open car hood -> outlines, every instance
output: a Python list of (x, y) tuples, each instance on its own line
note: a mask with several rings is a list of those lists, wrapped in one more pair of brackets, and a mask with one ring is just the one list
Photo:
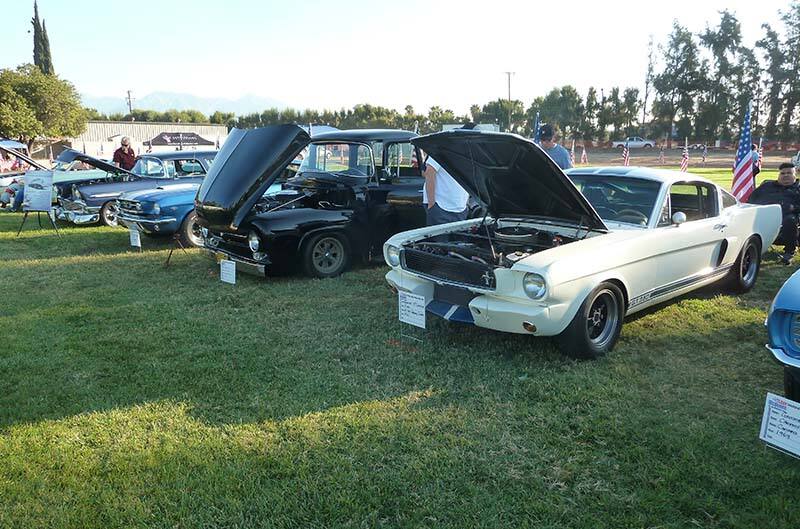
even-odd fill
[(199, 217), (211, 228), (235, 231), (262, 195), (310, 141), (309, 135), (298, 125), (280, 125), (246, 130), (232, 129), (199, 189), (195, 202), (195, 208)]
[(513, 134), (458, 129), (415, 138), (410, 141), (432, 157), (474, 198), (494, 217), (520, 217), (537, 216), (560, 220), (594, 229), (608, 230), (605, 224), (590, 204), (564, 173), (542, 149), (531, 141)]
[(0, 145), (0, 152), (13, 156), (18, 158), (32, 167), (38, 170), (49, 171), (49, 169), (24, 154), (12, 149), (7, 148), (4, 146)]
[(99, 159), (87, 155), (79, 151), (71, 149), (65, 149), (57, 158), (57, 160), (66, 163), (70, 163), (76, 160), (83, 162), (91, 166), (109, 173), (120, 175), (129, 175), (138, 178), (139, 176), (131, 172)]

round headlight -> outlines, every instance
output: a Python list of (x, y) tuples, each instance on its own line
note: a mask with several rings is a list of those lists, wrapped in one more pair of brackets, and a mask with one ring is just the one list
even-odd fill
[(400, 250), (397, 246), (388, 245), (386, 252), (386, 259), (388, 264), (393, 267), (396, 267), (400, 265)]
[(526, 273), (523, 279), (523, 289), (526, 295), (532, 299), (540, 299), (546, 294), (546, 285), (545, 280), (541, 275), (534, 273)]
[(250, 232), (248, 236), (248, 245), (252, 252), (258, 252), (260, 245), (260, 240), (258, 236), (255, 232)]

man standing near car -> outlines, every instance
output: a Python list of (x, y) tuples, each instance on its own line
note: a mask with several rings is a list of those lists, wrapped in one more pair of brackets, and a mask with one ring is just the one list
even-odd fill
[(549, 124), (542, 124), (540, 128), (541, 147), (561, 169), (567, 169), (572, 168), (569, 152), (555, 141), (557, 137), (553, 126)]
[(135, 155), (130, 145), (130, 138), (126, 136), (121, 139), (121, 147), (114, 152), (113, 161), (116, 166), (129, 171), (134, 167), (136, 155)]
[[(428, 157), (424, 164), (423, 171), (425, 182), (423, 189), (423, 203), (425, 207), (427, 225), (430, 226), (465, 220), (468, 212), (467, 208), (468, 194), (452, 177), (449, 173), (445, 170), (432, 158)], [(461, 127), (468, 130), (474, 128), (475, 124), (469, 123)]]
[(789, 162), (780, 164), (778, 179), (774, 181), (765, 181), (753, 192), (747, 202), (757, 204), (776, 204), (781, 205), (783, 217), (779, 239), (784, 245), (784, 253), (780, 260), (784, 265), (789, 265), (796, 250), (798, 242), (798, 216), (800, 216), (800, 184), (797, 180), (795, 166)]

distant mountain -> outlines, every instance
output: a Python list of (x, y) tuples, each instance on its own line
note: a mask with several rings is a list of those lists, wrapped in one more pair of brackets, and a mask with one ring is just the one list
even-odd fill
[[(239, 115), (262, 111), (269, 108), (285, 109), (288, 105), (283, 102), (271, 98), (252, 95), (246, 95), (236, 99), (208, 97), (202, 97), (184, 93), (156, 92), (134, 100), (134, 108), (146, 110), (164, 111), (172, 109), (179, 110), (197, 110), (205, 114), (210, 114), (218, 110), (224, 112), (232, 112)], [(102, 113), (108, 114), (117, 113), (127, 113), (127, 104), (123, 97), (116, 98), (103, 96), (97, 97), (83, 94), (82, 99), (84, 106), (95, 109)]]

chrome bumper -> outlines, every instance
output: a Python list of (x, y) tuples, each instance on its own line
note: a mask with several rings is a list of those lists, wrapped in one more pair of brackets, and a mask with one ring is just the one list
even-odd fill
[(241, 272), (252, 275), (263, 277), (265, 276), (266, 269), (266, 265), (246, 260), (230, 252), (222, 250), (203, 247), (202, 249), (205, 254), (218, 262), (222, 260), (230, 260), (235, 263), (237, 272)]
[(770, 351), (774, 358), (779, 364), (793, 368), (800, 369), (800, 359), (792, 357), (786, 354), (782, 349), (778, 348), (774, 348), (768, 345), (764, 346)]
[(54, 207), (54, 214), (57, 219), (80, 225), (83, 224), (90, 224), (99, 222), (100, 218), (99, 213), (83, 213), (78, 211), (66, 210), (62, 207)]

